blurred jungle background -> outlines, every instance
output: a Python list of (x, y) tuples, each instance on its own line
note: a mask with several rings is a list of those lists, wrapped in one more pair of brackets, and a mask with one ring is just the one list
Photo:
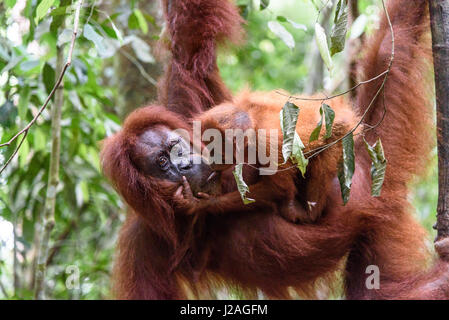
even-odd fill
[[(156, 44), (163, 28), (162, 12), (158, 1), (84, 0), (72, 63), (64, 78), (64, 88), (59, 100), (55, 96), (28, 133), (17, 155), (0, 175), (0, 299), (33, 299), (37, 272), (42, 265), (38, 260), (39, 250), (46, 249), (46, 274), (43, 290), (47, 299), (109, 299), (110, 273), (117, 234), (125, 215), (124, 205), (102, 175), (99, 163), (99, 142), (117, 130), (125, 116), (131, 111), (155, 99), (157, 80), (163, 71), (164, 55), (158, 52)], [(284, 89), (289, 91), (310, 93), (316, 90), (339, 92), (349, 87), (355, 80), (351, 73), (360, 53), (360, 45), (376, 25), (381, 2), (376, 0), (351, 1), (349, 28), (345, 50), (333, 56), (334, 68), (330, 75), (323, 63), (314, 38), (314, 25), (317, 20), (328, 30), (332, 20), (335, 0), (238, 0), (242, 15), (247, 19), (245, 44), (238, 48), (224, 48), (219, 57), (219, 65), (225, 81), (234, 92), (246, 87), (258, 90)], [(63, 0), (0, 0), (0, 131), (1, 143), (5, 142), (32, 120), (50, 92), (60, 72), (61, 58), (65, 62), (71, 38), (77, 1)], [(410, 198), (416, 210), (415, 215), (429, 231), (429, 241), (434, 235), (431, 225), (435, 222), (437, 194), (436, 158), (433, 154), (426, 177), (414, 182)], [(57, 102), (62, 103), (59, 183), (55, 190), (48, 187), (50, 158), (52, 148), (51, 109)], [(55, 196), (55, 225), (46, 244), (41, 243), (46, 215), (45, 202), (50, 203)], [(0, 149), (0, 166), (4, 165), (17, 147), (19, 140)], [(227, 298), (239, 297), (231, 292)]]

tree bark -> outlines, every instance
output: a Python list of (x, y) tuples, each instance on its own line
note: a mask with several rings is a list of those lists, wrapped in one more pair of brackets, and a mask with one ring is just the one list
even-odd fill
[(439, 172), (438, 176), (439, 184), (439, 191), (437, 213), (437, 241), (441, 241), (446, 238), (449, 238), (449, 1), (445, 0), (429, 0), (431, 22), (432, 42), (434, 61), (435, 78), (437, 109), (437, 135), (438, 157), (438, 166)]

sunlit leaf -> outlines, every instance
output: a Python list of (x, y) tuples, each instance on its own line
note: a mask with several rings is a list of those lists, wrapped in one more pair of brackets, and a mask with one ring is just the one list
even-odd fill
[[(84, 26), (83, 36), (89, 40), (93, 42), (100, 56), (104, 58), (111, 57), (115, 52), (116, 48), (106, 41), (106, 39), (95, 31), (95, 29), (90, 25), (88, 24)], [(108, 40), (112, 41), (114, 40), (110, 39)]]
[(52, 5), (54, 4), (55, 0), (42, 0), (38, 5), (36, 11), (35, 22), (36, 24), (45, 16)]
[(309, 142), (312, 142), (318, 140), (320, 132), (321, 132), (323, 120), (323, 111), (322, 106), (319, 111), (320, 113), (320, 119), (316, 127), (312, 132), (309, 139)]
[(364, 139), (366, 149), (372, 161), (371, 171), (370, 171), (372, 183), (371, 191), (371, 195), (375, 197), (380, 197), (381, 191), (385, 177), (387, 162), (384, 153), (382, 144), (379, 138), (374, 145), (370, 146), (368, 142)]
[(368, 20), (367, 16), (365, 14), (361, 14), (352, 24), (350, 31), (350, 39), (355, 39), (359, 37), (364, 33)]
[(328, 105), (324, 103), (323, 103), (321, 107), (321, 109), (323, 112), (325, 119), (326, 133), (324, 137), (326, 139), (330, 138), (332, 135), (332, 129), (335, 117), (335, 113), (332, 108)]
[[(27, 158), (30, 152), (30, 148), (29, 143), (27, 139), (26, 138), (23, 142), (21, 147), (18, 152), (19, 161), (19, 165), (22, 169), (27, 163)], [(20, 137), (19, 139), (21, 139)]]
[(346, 204), (349, 200), (350, 193), (352, 184), (352, 178), (354, 174), (355, 168), (354, 144), (353, 133), (349, 133), (342, 141), (343, 153), (342, 158), (339, 164), (338, 173), (338, 177), (340, 184), (341, 191), (344, 204)]
[(323, 139), (327, 139), (331, 137), (332, 133), (332, 128), (335, 117), (335, 113), (332, 108), (328, 105), (324, 103), (323, 103), (320, 108), (320, 120), (310, 136), (310, 140), (308, 141), (312, 142), (318, 140), (321, 130), (323, 122), (323, 118), (324, 116), (326, 132)]
[(143, 62), (148, 63), (154, 63), (155, 59), (151, 52), (150, 46), (143, 40), (138, 37), (134, 36), (133, 35), (131, 42), (131, 46), (133, 49), (135, 53), (137, 58)]
[(303, 150), (305, 147), (300, 138), (298, 134), (295, 131), (294, 138), (291, 159), (293, 163), (294, 164), (295, 164), (300, 171), (303, 177), (305, 176), (306, 171), (309, 161), (310, 160), (306, 159), (303, 153)]
[(284, 163), (285, 163), (290, 159), (298, 168), (304, 176), (308, 162), (304, 155), (302, 151), (305, 147), (299, 136), (296, 131), (296, 126), (300, 109), (294, 104), (290, 102), (287, 102), (282, 109), (280, 113), (280, 125), (283, 136), (282, 155), (283, 153)]
[(21, 120), (25, 120), (26, 115), (29, 108), (28, 103), (29, 105), (30, 95), (30, 87), (26, 84), (25, 86), (21, 88), (19, 97), (18, 110), (18, 115)]
[(333, 25), (330, 38), (331, 42), (331, 46), (330, 51), (332, 56), (339, 52), (343, 51), (345, 45), (347, 29), (348, 19), (348, 15), (347, 0), (339, 0), (336, 11), (334, 21), (334, 25)]
[(143, 14), (142, 13), (139, 9), (134, 9), (133, 13), (135, 16), (137, 20), (137, 22), (141, 30), (144, 34), (147, 34), (148, 32), (148, 25)]
[(44, 134), (42, 129), (38, 128), (34, 129), (32, 134), (33, 140), (33, 148), (36, 150), (44, 150), (45, 148), (47, 139)]
[(247, 185), (243, 179), (242, 172), (243, 168), (243, 164), (237, 164), (234, 169), (233, 173), (237, 186), (239, 192), (241, 196), (243, 203), (246, 204), (254, 203), (255, 201), (254, 199), (248, 198), (247, 199), (246, 193), (248, 193), (249, 189)]
[(300, 109), (294, 104), (290, 102), (286, 102), (282, 109), (280, 113), (280, 121), (281, 129), (283, 136), (282, 155), (283, 153), (284, 163), (286, 163), (292, 154), (293, 147), (296, 130), (296, 126)]
[(269, 21), (268, 24), (269, 29), (278, 37), (292, 50), (295, 46), (295, 42), (293, 36), (277, 21)]
[(104, 45), (103, 42), (104, 38), (99, 34), (98, 34), (92, 26), (88, 24), (87, 23), (84, 27), (83, 33), (84, 37), (93, 42), (97, 49), (98, 50), (100, 50), (104, 49)]
[(329, 51), (326, 34), (324, 29), (319, 23), (315, 23), (315, 37), (318, 48), (321, 56), (328, 70), (331, 71), (333, 67), (333, 63)]
[(69, 29), (64, 29), (59, 35), (57, 41), (57, 46), (61, 46), (62, 44), (70, 42), (72, 38), (73, 32), (73, 30)]
[(84, 180), (82, 180), (76, 185), (75, 192), (77, 206), (80, 207), (85, 203), (87, 203), (89, 200), (89, 190), (87, 182)]

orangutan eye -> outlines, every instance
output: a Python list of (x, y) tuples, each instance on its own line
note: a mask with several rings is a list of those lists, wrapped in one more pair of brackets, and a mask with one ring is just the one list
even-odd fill
[(168, 162), (169, 162), (167, 157), (165, 156), (160, 156), (158, 159), (158, 163), (161, 168), (166, 168), (168, 164)]

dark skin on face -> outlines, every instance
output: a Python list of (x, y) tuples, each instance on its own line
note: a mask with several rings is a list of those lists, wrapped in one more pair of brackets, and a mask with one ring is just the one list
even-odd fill
[(175, 202), (178, 206), (186, 208), (187, 213), (192, 212), (200, 205), (206, 205), (207, 200), (210, 198), (209, 194), (215, 195), (220, 193), (220, 183), (219, 174), (211, 169), (209, 165), (202, 159), (201, 155), (192, 151), (193, 149), (183, 136), (177, 132), (163, 125), (158, 125), (144, 132), (139, 138), (137, 143), (133, 160), (136, 165), (144, 174), (169, 182), (179, 186), (174, 195)]

